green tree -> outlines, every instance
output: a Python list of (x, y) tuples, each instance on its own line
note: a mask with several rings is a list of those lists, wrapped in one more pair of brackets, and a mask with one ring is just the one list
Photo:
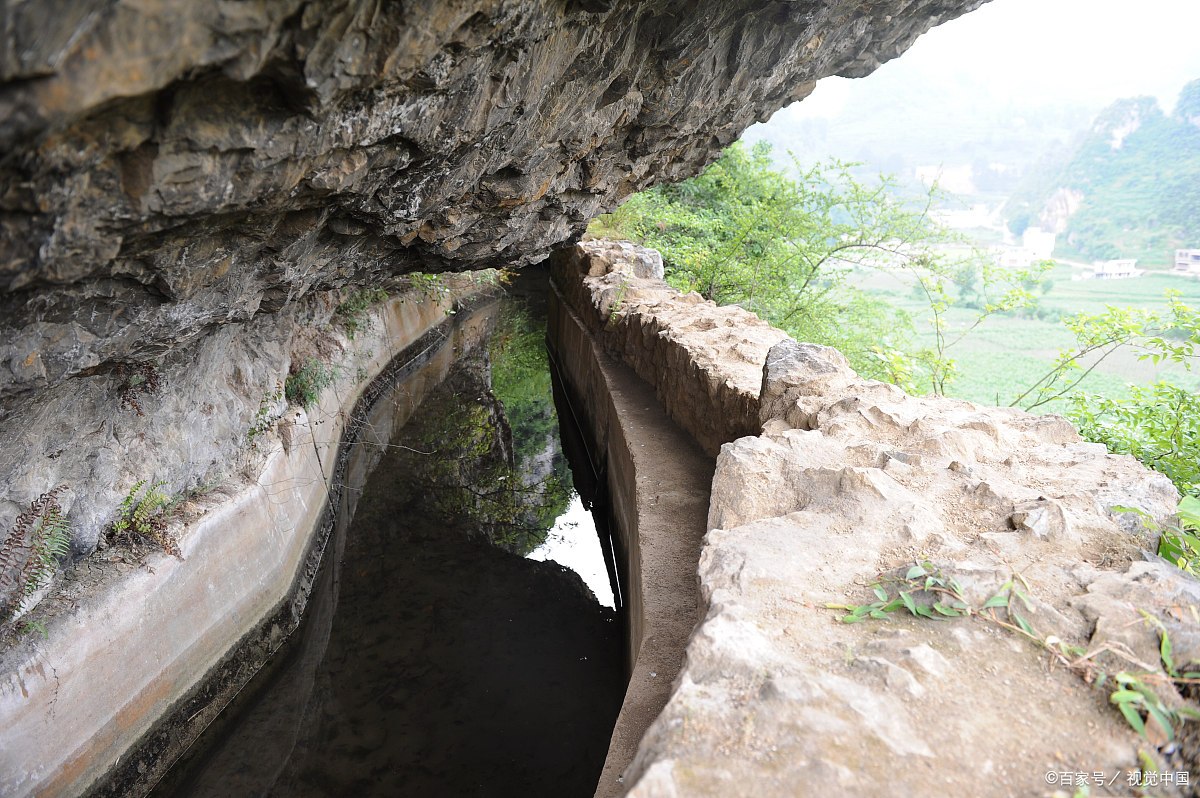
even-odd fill
[(1133, 349), (1140, 359), (1178, 364), (1190, 369), (1196, 346), (1200, 339), (1200, 312), (1181, 302), (1178, 292), (1167, 292), (1167, 310), (1162, 312), (1141, 308), (1107, 306), (1102, 313), (1081, 313), (1065, 318), (1063, 322), (1076, 338), (1075, 346), (1061, 351), (1048, 371), (1039, 379), (1027, 387), (1011, 402), (1011, 406), (1020, 406), (1027, 410), (1034, 410), (1061, 399), (1072, 399), (1080, 382), (1117, 351)]
[[(694, 291), (720, 304), (740, 304), (801, 340), (833, 346), (841, 350), (862, 375), (896, 382), (909, 389), (942, 392), (954, 369), (946, 351), (958, 337), (945, 326), (945, 312), (966, 294), (982, 318), (1032, 301), (1032, 294), (1019, 286), (1029, 272), (1000, 272), (974, 251), (952, 259), (937, 249), (953, 238), (932, 220), (929, 211), (938, 194), (935, 188), (918, 197), (902, 197), (893, 179), (885, 176), (869, 186), (851, 176), (851, 165), (834, 161), (802, 170), (797, 163), (798, 180), (774, 169), (769, 145), (760, 142), (750, 149), (736, 143), (700, 176), (675, 185), (660, 186), (632, 197), (614, 213), (600, 220), (593, 233), (631, 238), (662, 252), (669, 282), (684, 291)], [(911, 316), (856, 286), (854, 274), (866, 270), (905, 273), (929, 303), (936, 337), (932, 347), (918, 348)], [(963, 278), (971, 281), (964, 292), (952, 289)]]
[(1200, 120), (1200, 78), (1187, 83), (1181, 91), (1175, 109), (1175, 115), (1185, 122), (1196, 124), (1193, 120)]

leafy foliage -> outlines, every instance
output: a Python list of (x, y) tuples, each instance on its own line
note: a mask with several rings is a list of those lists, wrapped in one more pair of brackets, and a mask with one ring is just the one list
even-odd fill
[(1133, 513), (1139, 516), (1143, 522), (1159, 535), (1158, 554), (1181, 569), (1195, 576), (1200, 576), (1200, 501), (1193, 496), (1185, 495), (1181, 500), (1176, 510), (1178, 522), (1161, 525), (1145, 511), (1135, 507), (1113, 507), (1116, 511)]
[(320, 392), (333, 383), (337, 376), (337, 369), (329, 367), (314, 357), (309, 359), (301, 366), (290, 373), (285, 382), (285, 396), (291, 404), (300, 404), (309, 410), (318, 402)]
[(0, 546), (0, 624), (7, 624), (19, 610), (24, 600), (50, 582), (57, 568), (59, 560), (69, 553), (71, 536), (69, 523), (59, 503), (59, 497), (66, 487), (61, 485), (35, 499), (27, 510), (18, 515), (11, 531)]
[(1078, 394), (1072, 397), (1072, 406), (1069, 414), (1086, 439), (1105, 444), (1112, 452), (1132, 455), (1148, 466), (1167, 476), (1184, 494), (1200, 494), (1200, 395), (1167, 382), (1159, 382), (1149, 386), (1130, 385), (1128, 398), (1115, 399), (1093, 394)]
[(1031, 410), (1071, 394), (1081, 381), (1106, 359), (1121, 349), (1134, 349), (1138, 358), (1156, 363), (1174, 363), (1189, 368), (1197, 344), (1200, 340), (1200, 312), (1180, 302), (1177, 292), (1168, 292), (1166, 313), (1145, 308), (1108, 306), (1100, 313), (1081, 313), (1065, 318), (1063, 322), (1076, 338), (1075, 346), (1061, 351), (1048, 371), (1014, 399), (1011, 405)]
[(247, 432), (247, 438), (251, 445), (256, 446), (258, 438), (267, 432), (279, 418), (282, 411), (278, 409), (278, 404), (284, 397), (284, 386), (277, 383), (275, 390), (267, 394), (263, 397)]
[(181, 551), (166, 529), (170, 506), (172, 502), (171, 498), (159, 489), (166, 483), (158, 482), (148, 485), (146, 480), (139, 480), (130, 490), (119, 507), (111, 531), (114, 541), (133, 545), (142, 540), (153, 542), (165, 551), (179, 559), (183, 559)]
[[(828, 604), (826, 608), (846, 610), (850, 613), (842, 617), (843, 623), (856, 623), (870, 618), (883, 619), (890, 613), (905, 610), (913, 616), (932, 619), (980, 616), (1037, 640), (1037, 636), (1029, 622), (1019, 613), (1020, 605), (1032, 609), (1027, 585), (1017, 574), (1001, 586), (995, 594), (978, 607), (971, 606), (961, 584), (928, 561), (915, 564), (907, 569), (903, 578), (894, 581), (898, 586), (893, 597), (880, 581), (871, 587), (878, 601), (863, 605)], [(996, 610), (1004, 610), (1005, 616), (998, 615)]]
[(1177, 509), (1179, 525), (1164, 530), (1160, 537), (1159, 554), (1195, 576), (1200, 576), (1200, 501), (1193, 496), (1189, 495), (1183, 497)]
[[(614, 213), (599, 220), (593, 233), (629, 237), (662, 252), (669, 283), (722, 304), (740, 304), (801, 340), (833, 346), (841, 350), (862, 375), (896, 382), (909, 389), (942, 391), (955, 370), (947, 352), (956, 338), (947, 334), (942, 318), (949, 307), (966, 300), (978, 309), (978, 319), (1031, 304), (1034, 295), (1022, 286), (1032, 277), (1029, 273), (998, 270), (972, 250), (954, 259), (935, 248), (952, 237), (931, 221), (928, 211), (937, 191), (905, 199), (891, 177), (868, 185), (853, 178), (852, 165), (834, 162), (800, 170), (796, 181), (774, 169), (769, 146), (760, 142), (750, 150), (736, 143), (700, 176), (673, 186), (660, 186), (631, 198)], [(913, 317), (852, 284), (853, 272), (864, 269), (913, 274), (929, 305), (937, 332), (933, 346), (918, 349), (913, 343)]]
[(362, 288), (356, 290), (336, 308), (336, 314), (340, 319), (348, 337), (352, 340), (365, 322), (367, 310), (372, 306), (387, 300), (389, 296), (388, 292), (381, 288)]
[(444, 275), (437, 273), (428, 273), (414, 272), (406, 276), (411, 287), (423, 293), (427, 299), (436, 300), (448, 296), (451, 290)]
[(1117, 685), (1109, 697), (1133, 730), (1147, 738), (1147, 721), (1158, 727), (1158, 734), (1170, 741), (1185, 720), (1200, 720), (1200, 712), (1195, 707), (1170, 705), (1160, 697), (1151, 684), (1191, 681), (1200, 678), (1200, 672), (1180, 672), (1173, 658), (1173, 649), (1167, 630), (1158, 619), (1143, 611), (1144, 620), (1157, 628), (1160, 640), (1161, 672), (1108, 671), (1098, 656), (1104, 652), (1137, 664), (1133, 655), (1112, 643), (1090, 652), (1087, 648), (1038, 631), (1026, 616), (1033, 608), (1028, 583), (1016, 573), (979, 606), (972, 605), (960, 583), (927, 560), (909, 567), (902, 578), (893, 578), (887, 585), (882, 581), (871, 586), (877, 601), (858, 605), (827, 603), (826, 608), (848, 612), (840, 619), (845, 623), (856, 623), (871, 619), (886, 619), (890, 613), (905, 611), (913, 616), (936, 620), (967, 617), (984, 621), (1024, 637), (1038, 646), (1056, 662), (1081, 676), (1088, 683), (1103, 686), (1111, 681)]
[(751, 149), (735, 144), (700, 176), (676, 185), (660, 186), (631, 198), (609, 217), (602, 219), (599, 231), (633, 238), (662, 252), (669, 282), (684, 291), (694, 291), (721, 304), (740, 304), (791, 333), (796, 338), (839, 347), (859, 369), (873, 376), (883, 376), (871, 348), (902, 349), (912, 321), (847, 284), (846, 271), (854, 263), (883, 263), (925, 230), (923, 214), (910, 212), (889, 193), (887, 183), (871, 190), (850, 178), (847, 165), (836, 163), (814, 167), (795, 182), (773, 168), (768, 146), (760, 144)]

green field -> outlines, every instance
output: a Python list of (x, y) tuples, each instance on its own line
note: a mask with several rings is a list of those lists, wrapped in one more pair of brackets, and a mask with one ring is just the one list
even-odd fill
[[(949, 349), (948, 355), (955, 360), (959, 371), (946, 393), (980, 403), (1006, 405), (1012, 402), (1021, 391), (1046, 373), (1059, 351), (1071, 347), (1075, 339), (1061, 322), (993, 315)], [(1179, 291), (1185, 304), (1200, 305), (1200, 280), (1155, 271), (1138, 278), (1119, 280), (1071, 280), (1076, 270), (1061, 265), (1052, 272), (1053, 287), (1041, 298), (1041, 306), (1068, 315), (1083, 312), (1098, 313), (1110, 305), (1165, 309), (1164, 293), (1169, 289)], [(1138, 359), (1133, 353), (1121, 352), (1106, 359), (1078, 386), (1082, 390), (1124, 397), (1127, 383), (1148, 383), (1168, 378), (1185, 387), (1200, 387), (1200, 374), (1190, 373), (1179, 365), (1159, 365)], [(905, 275), (872, 272), (859, 274), (854, 283), (912, 313), (920, 342), (932, 343), (933, 335), (928, 304), (914, 296), (912, 281)], [(977, 318), (977, 311), (952, 308), (947, 315), (947, 339), (952, 340)], [(1062, 404), (1040, 410), (1063, 410)]]

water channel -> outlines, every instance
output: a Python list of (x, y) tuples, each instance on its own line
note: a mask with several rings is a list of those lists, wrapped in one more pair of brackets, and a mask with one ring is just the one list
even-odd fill
[(556, 410), (544, 341), (544, 291), (519, 284), (514, 296), (478, 307), (452, 322), (445, 343), (454, 364), (440, 370), (424, 363), (399, 371), (372, 411), (346, 476), (348, 517), (330, 537), (304, 622), (291, 640), (158, 786), (155, 796), (592, 796), (625, 689), (619, 585), (603, 553), (608, 533), (593, 526), (586, 478), (577, 492), (561, 439), (576, 440), (568, 407)]

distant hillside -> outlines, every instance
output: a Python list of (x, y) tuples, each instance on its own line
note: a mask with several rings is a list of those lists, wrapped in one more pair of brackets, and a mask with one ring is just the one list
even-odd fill
[(784, 167), (789, 150), (805, 165), (831, 157), (864, 164), (858, 175), (866, 179), (884, 172), (896, 176), (903, 183), (919, 185), (918, 172), (944, 170), (946, 175), (962, 175), (958, 182), (944, 180), (942, 185), (970, 202), (1001, 202), (1007, 198), (1045, 150), (1066, 141), (1098, 108), (1082, 104), (1042, 105), (995, 100), (985, 88), (959, 75), (926, 70), (901, 60), (846, 90), (847, 102), (824, 116), (814, 116), (803, 102), (777, 112), (770, 122), (752, 127), (743, 136), (748, 143), (764, 139), (772, 144)]
[(1005, 207), (1005, 215), (1014, 233), (1033, 223), (1065, 234), (1055, 254), (1091, 260), (1136, 256), (1143, 265), (1169, 264), (1176, 247), (1200, 247), (1200, 79), (1185, 86), (1173, 115), (1166, 115), (1153, 98), (1120, 99), (1099, 114), (1088, 133), (1073, 149), (1053, 154), (1027, 176)]

